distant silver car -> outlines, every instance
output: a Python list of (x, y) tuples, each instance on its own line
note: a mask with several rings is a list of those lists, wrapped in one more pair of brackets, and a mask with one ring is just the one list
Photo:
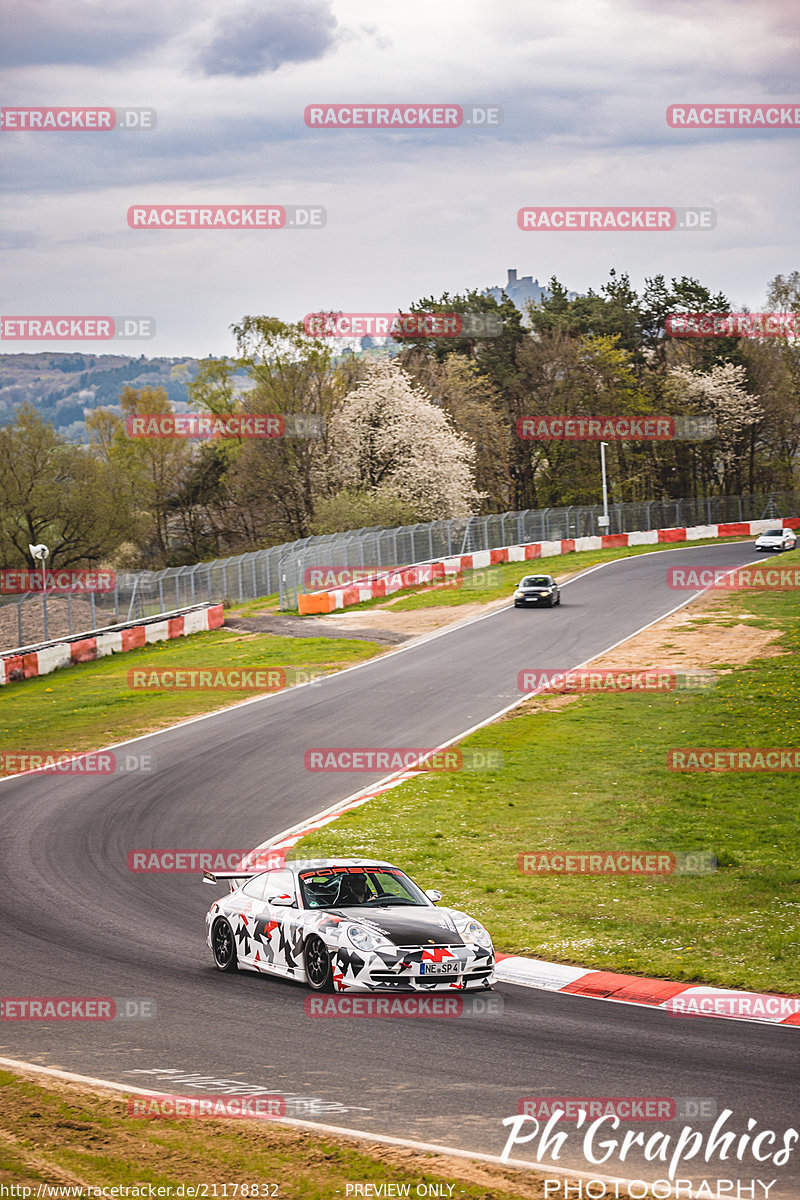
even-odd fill
[(521, 580), (514, 593), (514, 605), (519, 608), (537, 605), (543, 605), (550, 607), (560, 604), (560, 590), (552, 575), (527, 575)]
[(793, 530), (788, 528), (775, 528), (766, 531), (757, 538), (755, 545), (756, 551), (774, 551), (781, 552), (794, 549), (796, 545), (796, 536)]

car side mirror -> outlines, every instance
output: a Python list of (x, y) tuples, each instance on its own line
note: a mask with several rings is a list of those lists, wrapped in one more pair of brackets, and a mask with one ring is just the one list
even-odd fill
[(274, 906), (293, 907), (295, 906), (295, 902), (293, 898), (285, 894), (283, 895), (275, 895), (266, 897), (267, 903)]
[(442, 899), (442, 893), (437, 889), (429, 889), (425, 891), (426, 897), (435, 903)]

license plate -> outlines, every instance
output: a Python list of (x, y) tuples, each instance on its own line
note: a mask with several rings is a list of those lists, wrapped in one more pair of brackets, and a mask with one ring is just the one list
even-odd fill
[(420, 964), (420, 974), (425, 974), (429, 975), (436, 974), (454, 974), (458, 973), (460, 963), (456, 960), (436, 963), (432, 962)]

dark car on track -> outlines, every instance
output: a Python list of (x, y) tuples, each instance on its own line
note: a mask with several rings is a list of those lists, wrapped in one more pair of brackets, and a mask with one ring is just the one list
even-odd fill
[(521, 580), (514, 593), (514, 606), (518, 608), (542, 605), (549, 607), (560, 604), (560, 590), (554, 578), (550, 575), (527, 575)]

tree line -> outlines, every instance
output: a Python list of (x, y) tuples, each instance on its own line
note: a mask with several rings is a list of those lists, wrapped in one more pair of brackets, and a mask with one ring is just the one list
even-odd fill
[[(480, 337), (481, 321), (464, 321), (465, 332), (453, 337), (414, 335), (397, 337), (391, 353), (341, 353), (332, 340), (307, 336), (304, 326), (265, 316), (246, 316), (233, 328), (235, 356), (205, 359), (189, 388), (193, 410), (217, 416), (280, 414), (288, 419), (285, 437), (199, 440), (129, 438), (126, 417), (175, 412), (164, 388), (122, 386), (117, 410), (100, 408), (86, 415), (88, 446), (71, 445), (25, 404), (0, 434), (0, 554), (9, 567), (27, 562), (29, 543), (48, 543), (53, 566), (102, 561), (119, 569), (180, 565), (243, 552), (293, 539), (365, 526), (392, 526), (446, 517), (598, 502), (599, 460), (596, 442), (523, 440), (516, 435), (519, 418), (551, 415), (711, 417), (716, 432), (703, 440), (612, 442), (607, 451), (611, 501), (661, 500), (792, 489), (796, 485), (800, 426), (800, 355), (795, 338), (668, 337), (666, 320), (672, 313), (728, 313), (730, 302), (694, 279), (648, 278), (640, 294), (614, 270), (599, 290), (575, 297), (554, 277), (542, 302), (522, 313), (505, 297), (500, 301), (477, 292), (419, 299), (408, 312), (490, 316), (501, 332)], [(800, 271), (770, 282), (765, 305), (769, 311), (800, 312)]]

